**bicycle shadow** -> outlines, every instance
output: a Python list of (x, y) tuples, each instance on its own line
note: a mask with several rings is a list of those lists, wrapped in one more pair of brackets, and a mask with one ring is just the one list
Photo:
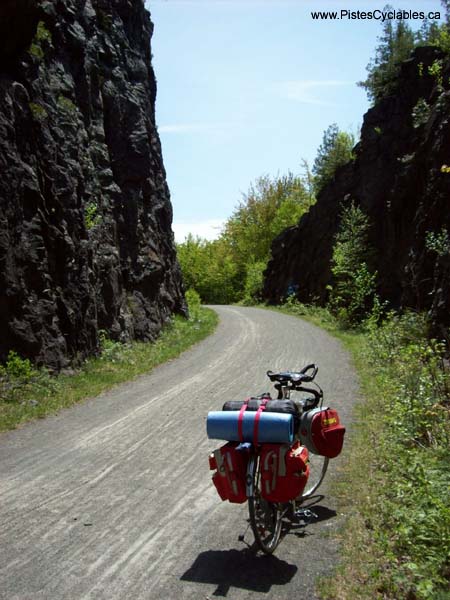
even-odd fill
[(289, 583), (296, 573), (298, 568), (274, 556), (260, 555), (256, 554), (256, 550), (253, 546), (242, 550), (231, 549), (231, 550), (206, 551), (198, 555), (192, 566), (181, 576), (179, 580), (208, 584), (214, 584), (218, 588), (214, 591), (213, 596), (226, 597), (231, 587), (262, 593), (268, 593), (273, 585), (283, 585)]
[(305, 503), (301, 505), (301, 509), (309, 509), (314, 515), (309, 522), (306, 523), (301, 520), (286, 520), (283, 522), (282, 537), (285, 537), (286, 535), (293, 534), (299, 537), (303, 537), (307, 535), (313, 535), (313, 532), (309, 529), (311, 525), (317, 524), (337, 517), (337, 512), (334, 510), (320, 504), (324, 497), (323, 495), (318, 495), (308, 499)]

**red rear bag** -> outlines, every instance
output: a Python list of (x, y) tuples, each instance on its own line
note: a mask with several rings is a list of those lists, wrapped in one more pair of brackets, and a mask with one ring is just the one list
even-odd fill
[(302, 494), (309, 475), (308, 454), (308, 450), (297, 441), (294, 445), (282, 444), (263, 444), (260, 459), (261, 483), (261, 494), (267, 501), (274, 502), (287, 502), (296, 498)]
[(310, 452), (330, 458), (333, 458), (339, 455), (343, 446), (345, 427), (340, 424), (339, 416), (337, 411), (329, 408), (318, 408), (305, 412), (302, 416), (299, 431), (300, 442), (305, 445)]
[(212, 480), (220, 496), (223, 501), (227, 500), (232, 503), (242, 503), (247, 500), (246, 491), (246, 475), (248, 459), (248, 451), (244, 449), (236, 450), (240, 443), (230, 442), (210, 454), (209, 460), (210, 470), (217, 470), (213, 475)]

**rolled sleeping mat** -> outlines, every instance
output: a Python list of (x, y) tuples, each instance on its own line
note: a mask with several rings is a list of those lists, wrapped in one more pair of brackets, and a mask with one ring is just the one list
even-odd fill
[(260, 413), (247, 411), (243, 413), (242, 420), (242, 428), (243, 440), (240, 440), (238, 431), (239, 411), (210, 411), (207, 417), (207, 432), (208, 438), (230, 441), (238, 441), (253, 442), (255, 417), (259, 413), (258, 434), (258, 443), (292, 443), (294, 438), (294, 420), (292, 414), (276, 413), (268, 413), (264, 412)]

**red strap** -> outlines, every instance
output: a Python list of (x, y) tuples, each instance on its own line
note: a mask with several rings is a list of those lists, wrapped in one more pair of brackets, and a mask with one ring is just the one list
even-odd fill
[(240, 410), (238, 417), (238, 437), (240, 442), (243, 442), (243, 420), (244, 414), (247, 409), (250, 398), (246, 398)]
[(258, 438), (259, 422), (262, 412), (266, 409), (266, 405), (269, 400), (266, 398), (264, 398), (261, 404), (256, 413), (254, 422), (253, 443), (256, 446), (258, 443)]

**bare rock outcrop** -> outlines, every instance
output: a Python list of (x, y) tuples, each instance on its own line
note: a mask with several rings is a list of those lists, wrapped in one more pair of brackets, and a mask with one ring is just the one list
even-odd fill
[[(334, 238), (339, 227), (342, 208), (354, 202), (369, 216), (371, 224), (370, 240), (375, 252), (375, 267), (378, 272), (378, 293), (393, 306), (428, 311), (437, 331), (450, 327), (450, 246), (445, 244), (445, 233), (450, 234), (450, 174), (445, 168), (450, 162), (450, 61), (437, 48), (423, 47), (415, 50), (411, 58), (402, 65), (395, 92), (378, 103), (365, 114), (360, 143), (355, 147), (355, 160), (338, 169), (333, 180), (324, 188), (310, 212), (303, 217), (297, 226), (284, 231), (273, 243), (271, 260), (266, 273), (264, 296), (274, 304), (294, 289), (300, 301), (325, 303), (327, 299), (327, 285), (332, 284), (331, 261)], [(440, 76), (430, 68), (437, 60), (441, 66)], [(442, 242), (441, 249), (429, 242), (433, 236)]]
[(56, 370), (97, 351), (101, 329), (115, 339), (153, 340), (174, 312), (184, 313), (186, 309), (171, 227), (172, 211), (155, 119), (156, 82), (151, 63), (150, 41), (153, 27), (142, 0), (5, 0), (0, 7), (0, 173), (0, 360), (12, 349)]

